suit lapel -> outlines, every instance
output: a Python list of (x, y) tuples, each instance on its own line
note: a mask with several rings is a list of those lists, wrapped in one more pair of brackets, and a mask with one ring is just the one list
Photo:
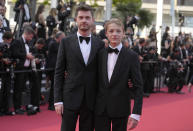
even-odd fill
[(91, 49), (88, 61), (87, 65), (89, 65), (93, 59), (97, 51), (97, 46), (96, 48), (97, 44), (95, 43), (97, 43), (96, 39), (92, 36), (91, 37)]
[(77, 35), (75, 35), (77, 34), (73, 35), (72, 40), (71, 38), (72, 48), (74, 51), (73, 53), (75, 53), (81, 62), (82, 63), (85, 65), (84, 61), (80, 48)]
[(122, 68), (120, 68), (123, 62), (124, 62), (124, 58), (125, 54), (124, 56), (125, 50), (125, 49), (123, 46), (122, 48), (117, 59), (117, 61), (114, 68), (110, 81), (110, 85), (111, 84), (116, 81), (118, 76), (119, 76), (120, 70)]

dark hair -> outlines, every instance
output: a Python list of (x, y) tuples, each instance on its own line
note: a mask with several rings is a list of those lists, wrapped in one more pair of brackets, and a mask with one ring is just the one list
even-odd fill
[(43, 38), (39, 38), (36, 43), (38, 44), (45, 45), (45, 40)]
[(140, 38), (139, 40), (139, 44), (143, 44), (145, 41), (145, 39), (144, 38)]
[(42, 3), (38, 8), (37, 11), (36, 15), (35, 16), (35, 21), (38, 22), (39, 22), (39, 16), (43, 11), (45, 7)]
[(4, 33), (2, 37), (4, 39), (8, 39), (6, 40), (11, 39), (13, 38), (13, 36), (12, 32), (8, 31), (4, 32)]
[(90, 11), (92, 16), (93, 16), (93, 11), (92, 7), (88, 6), (90, 5), (84, 4), (82, 4), (78, 6), (76, 10), (75, 17), (77, 17), (79, 11)]
[(63, 34), (65, 33), (61, 31), (60, 31), (56, 33), (55, 38), (57, 39)]
[(31, 34), (35, 35), (35, 33), (33, 29), (31, 29), (33, 28), (29, 26), (25, 26), (24, 29), (23, 33), (26, 34)]

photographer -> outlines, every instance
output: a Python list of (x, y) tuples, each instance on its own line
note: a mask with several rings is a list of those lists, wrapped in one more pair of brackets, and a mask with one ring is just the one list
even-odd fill
[(146, 86), (144, 88), (144, 92), (147, 93), (154, 93), (154, 80), (156, 73), (156, 71), (155, 71), (157, 67), (158, 61), (158, 57), (157, 48), (154, 46), (146, 46), (146, 47), (143, 52), (144, 60), (143, 58), (142, 66), (144, 66), (143, 71), (146, 72), (146, 73), (144, 77), (147, 77), (145, 78), (146, 80), (146, 84), (145, 82)]
[(19, 19), (20, 12), (24, 13), (22, 17), (22, 20), (21, 25), (25, 22), (30, 22), (31, 20), (30, 11), (29, 13), (29, 8), (26, 2), (28, 0), (17, 0), (15, 4), (14, 10), (15, 12), (15, 16), (14, 21), (18, 23), (19, 23), (19, 21), (20, 17)]
[(136, 15), (137, 16), (128, 16), (127, 19), (126, 24), (126, 28), (129, 27), (132, 29), (132, 32), (135, 32), (134, 27), (134, 25), (137, 26), (140, 18)]
[(11, 31), (9, 21), (5, 16), (6, 11), (6, 7), (5, 6), (0, 4), (0, 14), (3, 18), (3, 27), (4, 27), (6, 31)]
[(3, 23), (3, 18), (0, 14), (0, 42), (3, 42), (3, 38), (2, 38), (4, 33), (6, 30), (6, 28), (4, 28)]
[(8, 71), (10, 71), (11, 67), (15, 64), (13, 60), (11, 58), (11, 53), (10, 46), (13, 38), (13, 34), (10, 32), (5, 32), (3, 35), (3, 43), (1, 43), (0, 47), (0, 51), (2, 55), (1, 58), (1, 62), (2, 68), (1, 66), (1, 71), (5, 72), (7, 73), (4, 73), (1, 75), (2, 79), (2, 85), (1, 92), (2, 90), (2, 95), (0, 99), (0, 114), (5, 115), (14, 115), (14, 112), (11, 112), (9, 106), (10, 92), (12, 84), (11, 81), (11, 72), (6, 72)]
[(178, 94), (185, 94), (182, 92), (181, 91), (185, 83), (185, 73), (184, 66), (182, 62), (183, 59), (182, 59), (180, 55), (180, 51), (179, 48), (175, 48), (173, 52), (173, 53), (170, 54), (167, 59), (168, 59), (169, 63), (169, 66), (168, 71), (166, 75), (166, 83), (168, 87), (168, 92), (171, 93), (176, 92)]
[[(29, 26), (30, 27), (25, 27), (22, 35), (19, 40), (14, 40), (12, 45), (11, 47), (12, 51), (12, 55), (14, 59), (19, 59), (19, 63), (16, 64), (15, 70), (20, 71), (27, 70), (31, 68), (30, 63), (30, 61), (34, 59), (34, 57), (30, 51), (28, 43), (30, 42), (35, 34), (34, 30)], [(18, 114), (24, 114), (24, 110), (21, 107), (22, 103), (21, 102), (21, 98), (23, 89), (25, 89), (25, 73), (21, 72), (22, 73), (17, 73), (15, 74), (14, 91), (14, 96), (13, 94), (14, 101), (14, 105), (15, 113)], [(30, 81), (30, 84), (35, 84), (34, 82), (32, 83)], [(34, 86), (36, 85), (32, 85), (32, 87)]]
[(45, 52), (43, 52), (43, 48), (45, 45), (45, 40), (43, 38), (39, 38), (32, 49), (30, 49), (30, 51), (34, 57), (33, 61), (32, 59), (31, 62), (31, 66), (32, 72), (26, 73), (26, 77), (28, 77), (31, 86), (30, 91), (31, 95), (30, 104), (29, 103), (26, 107), (28, 116), (29, 115), (32, 115), (38, 113), (36, 112), (40, 112), (40, 106), (39, 108), (40, 101), (40, 97), (41, 93), (40, 92), (41, 88), (42, 72), (36, 70), (42, 69), (42, 68), (45, 64)]
[[(60, 42), (65, 36), (63, 32), (59, 31), (60, 32), (56, 33), (54, 40), (50, 42), (52, 43), (48, 44), (50, 45), (48, 49), (48, 57), (46, 63), (46, 68), (50, 69), (55, 69), (56, 64), (56, 60), (59, 46)], [(48, 78), (51, 82), (51, 85), (49, 97), (48, 103), (49, 101), (48, 110), (55, 110), (54, 107), (54, 86), (53, 88), (54, 84), (54, 70), (53, 71), (49, 71), (47, 75), (47, 80)]]
[(68, 17), (69, 17), (71, 13), (71, 9), (69, 5), (68, 6), (64, 5), (63, 6), (59, 4), (57, 8), (58, 10), (58, 19), (60, 22), (59, 26), (59, 30), (65, 32), (66, 34), (69, 25), (68, 21)]
[(48, 29), (48, 36), (50, 37), (52, 34), (54, 27), (55, 29), (58, 23), (58, 21), (56, 17), (57, 13), (57, 9), (55, 8), (51, 8), (50, 13), (49, 11), (49, 16), (47, 16), (46, 21), (46, 22)]

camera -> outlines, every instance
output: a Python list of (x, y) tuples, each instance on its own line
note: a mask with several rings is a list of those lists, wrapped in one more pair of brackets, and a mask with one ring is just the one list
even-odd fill
[(0, 51), (3, 55), (4, 53), (5, 52), (6, 52), (8, 48), (9, 47), (5, 44), (1, 44), (0, 47)]
[(20, 4), (25, 4), (26, 2), (26, 0), (19, 0)]

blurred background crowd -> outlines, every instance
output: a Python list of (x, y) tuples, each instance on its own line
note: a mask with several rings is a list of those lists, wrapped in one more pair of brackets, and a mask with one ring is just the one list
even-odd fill
[[(14, 28), (10, 28), (10, 21), (5, 17), (6, 7), (2, 2), (0, 5), (0, 84), (0, 115), (7, 115), (24, 114), (26, 111), (28, 115), (33, 115), (40, 112), (40, 105), (43, 104), (48, 103), (48, 110), (54, 111), (53, 91), (54, 75), (54, 71), (59, 44), (61, 39), (77, 32), (76, 24), (72, 16), (72, 9), (75, 4), (71, 1), (67, 3), (59, 2), (56, 8), (50, 8), (48, 16), (44, 16), (45, 6), (41, 3), (36, 10), (35, 18), (33, 22), (30, 13), (29, 7), (25, 0), (17, 0), (14, 7), (15, 15), (14, 21), (17, 23)], [(181, 89), (186, 85), (190, 88), (193, 82), (193, 52), (192, 33), (187, 34), (181, 31), (174, 38), (170, 33), (170, 27), (166, 26), (165, 31), (162, 35), (161, 44), (161, 52), (158, 54), (158, 48), (157, 33), (155, 25), (153, 23), (148, 34), (142, 38), (138, 32), (138, 28), (139, 24), (142, 19), (137, 15), (128, 15), (124, 21), (125, 27), (125, 37), (122, 42), (123, 45), (138, 53), (141, 64), (141, 70), (143, 78), (144, 88), (144, 97), (150, 97), (150, 93), (161, 92), (161, 87), (167, 87), (167, 92), (170, 93), (184, 94)], [(108, 41), (105, 35), (105, 31), (102, 27), (99, 31), (97, 25), (103, 26), (106, 21), (98, 23), (96, 21), (92, 29), (92, 34), (100, 38), (108, 46)], [(44, 93), (44, 92), (47, 92), (47, 98)], [(27, 98), (27, 102), (23, 102), (26, 100)]]

